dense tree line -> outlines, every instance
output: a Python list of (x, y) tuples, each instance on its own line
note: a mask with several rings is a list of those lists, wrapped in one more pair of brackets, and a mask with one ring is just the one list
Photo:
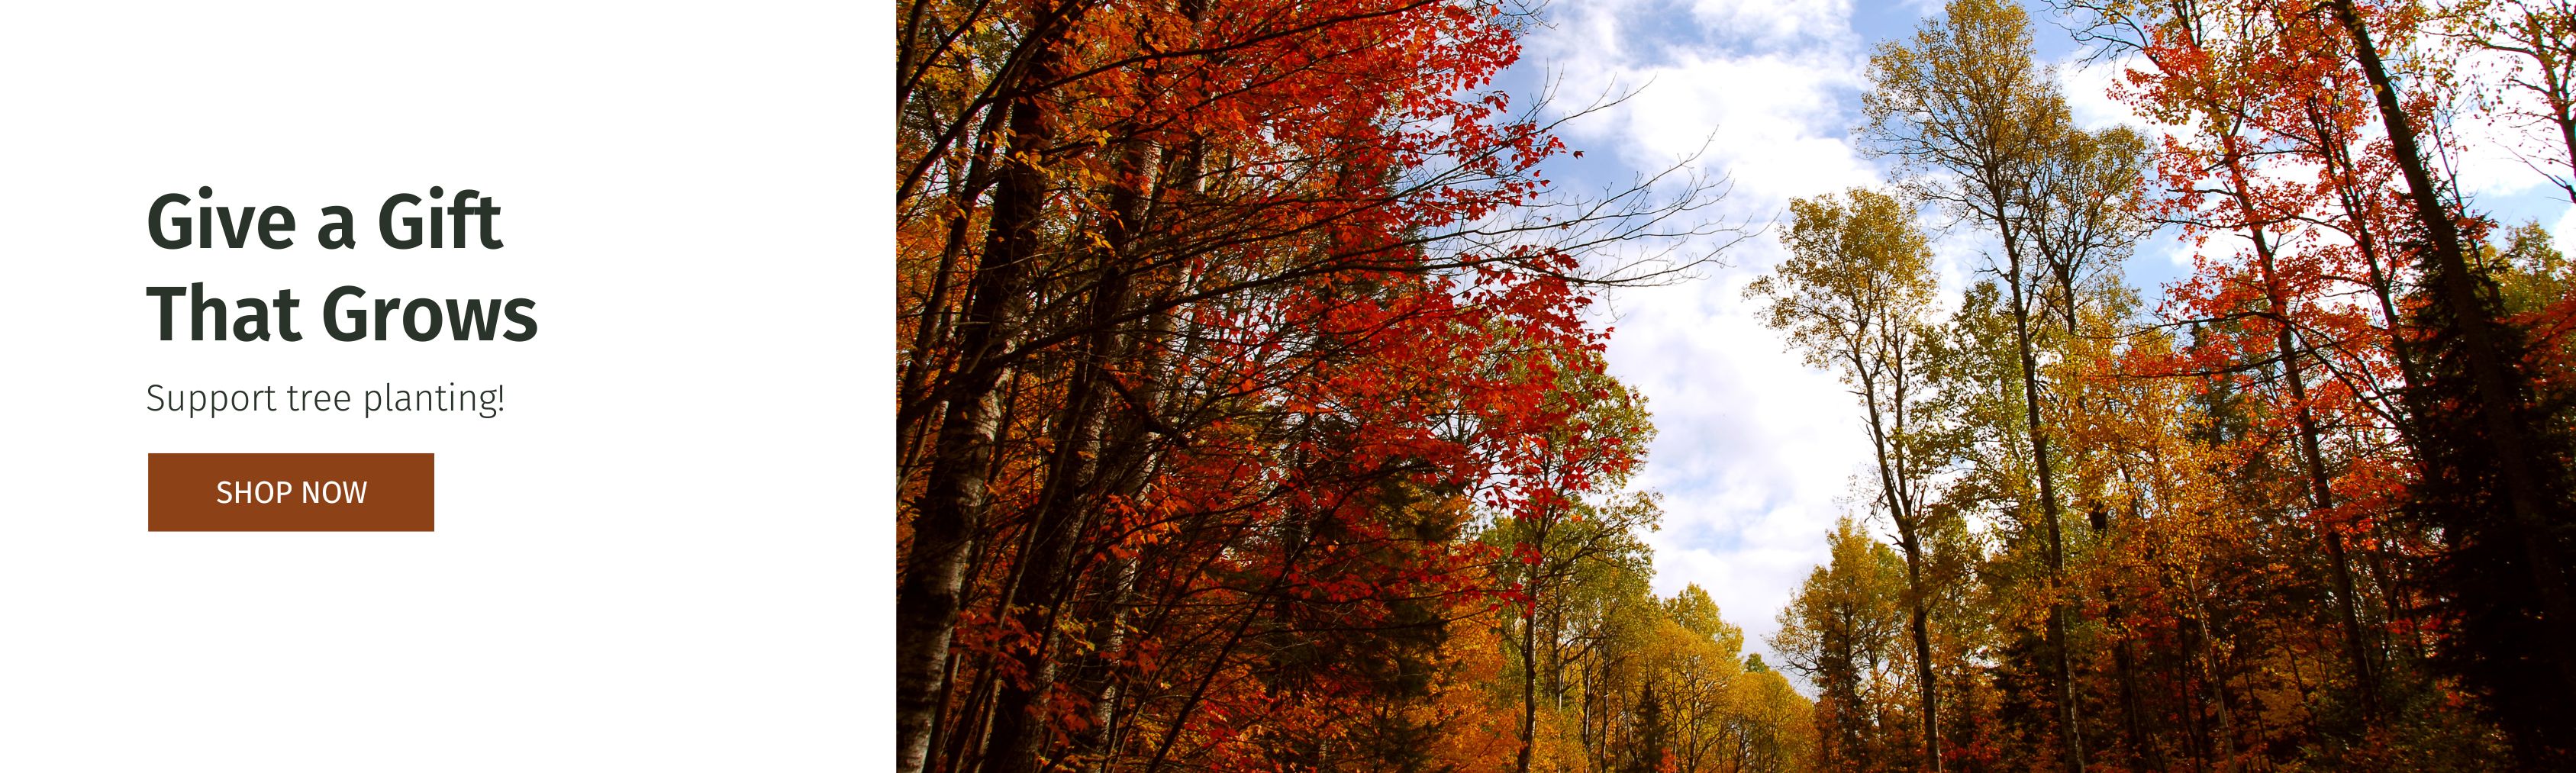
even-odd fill
[[(2113, 94), (2159, 125), (2162, 136), (2075, 127), (2056, 77), (2033, 58), (2028, 14), (1996, 0), (1954, 0), (1910, 38), (1884, 44), (1872, 59), (1862, 139), (1897, 170), (1891, 187), (1798, 201), (1782, 238), (1793, 256), (1747, 291), (1791, 342), (1851, 385), (1876, 455), (1868, 518), (1831, 534), (1832, 557), (1795, 595), (1775, 645), (1816, 688), (1818, 763), (1831, 769), (2014, 770), (2565, 769), (2576, 764), (2576, 500), (2571, 269), (2536, 225), (2506, 229), (2479, 213), (2459, 187), (2459, 121), (2531, 130), (2530, 165), (2563, 188), (2576, 157), (2569, 85), (2576, 17), (2561, 5), (2280, 0), (2068, 2), (2063, 19), (2126, 69)], [(2151, 303), (2121, 281), (2120, 262), (2160, 225), (2186, 239), (2197, 266)], [(1918, 211), (1983, 246), (1972, 284), (1942, 305)]]
[[(1891, 168), (1889, 184), (1794, 201), (1775, 230), (1789, 257), (1747, 289), (1764, 322), (1851, 387), (1869, 453), (1852, 515), (1824, 536), (1828, 555), (1779, 615), (1778, 664), (1756, 657), (1702, 588), (1650, 591), (1659, 499), (1630, 485), (1653, 428), (1643, 400), (1607, 374), (1596, 303), (1607, 287), (1668, 277), (1737, 232), (1704, 216), (1722, 185), (1670, 171), (1588, 197), (1560, 192), (1539, 168), (1569, 151), (1541, 112), (1493, 87), (1537, 9), (1495, 1), (905, 0), (896, 19), (896, 736), (901, 773), (1236, 770), (1684, 773), (1805, 770), (2565, 769), (2576, 763), (2576, 378), (2576, 271), (2537, 226), (2503, 227), (2460, 190), (2458, 122), (2491, 121), (2525, 133), (2531, 169), (2576, 196), (2576, 12), (2550, 3), (2068, 0), (2058, 16), (2127, 70), (2113, 92), (2156, 126), (2079, 127), (2054, 72), (2033, 57), (2030, 15), (1998, 0), (1961, 0), (1872, 56), (1856, 139)], [(2119, 267), (2160, 232), (2188, 240), (2196, 269), (2152, 295), (2127, 286)], [(1945, 237), (1978, 251), (1968, 286), (1943, 289), (1932, 253)]]
[[(903, 773), (1232, 770), (1784, 770), (1802, 765), (1808, 702), (1742, 650), (1742, 636), (1697, 589), (1660, 599), (1645, 590), (1650, 562), (1636, 534), (1656, 519), (1653, 499), (1624, 490), (1650, 430), (1641, 403), (1603, 371), (1604, 331), (1586, 310), (1604, 286), (1666, 277), (1704, 254), (1660, 249), (1721, 232), (1696, 216), (1719, 189), (1678, 172), (1586, 197), (1555, 193), (1538, 165), (1567, 152), (1535, 110), (1490, 87), (1532, 18), (1512, 3), (1414, 0), (1158, 2), (919, 0), (897, 4), (896, 764)], [(1645, 243), (1653, 261), (1614, 263), (1602, 246)]]

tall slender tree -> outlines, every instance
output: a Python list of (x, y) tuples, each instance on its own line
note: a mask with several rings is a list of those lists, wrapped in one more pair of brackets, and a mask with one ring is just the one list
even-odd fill
[(1916, 224), (1911, 210), (1889, 194), (1854, 188), (1841, 196), (1792, 200), (1790, 228), (1782, 236), (1791, 256), (1745, 289), (1746, 297), (1763, 300), (1762, 321), (1802, 349), (1810, 366), (1834, 369), (1859, 400), (1878, 475), (1879, 499), (1896, 531), (1897, 544), (1904, 557), (1907, 604), (1922, 728), (1923, 758), (1931, 770), (1942, 770), (1939, 694), (1934, 676), (1925, 569), (1928, 533), (1943, 526), (1928, 522), (1924, 499), (1942, 459), (1929, 447), (1939, 428), (1922, 426), (1936, 421), (1929, 365), (1936, 286), (1928, 238)]
[(2069, 120), (2065, 99), (2033, 55), (2028, 16), (2021, 8), (1989, 0), (1951, 0), (1940, 18), (1926, 21), (1910, 40), (1888, 41), (1872, 57), (1869, 75), (1873, 87), (1862, 96), (1866, 131), (1874, 151), (1897, 159), (1918, 194), (1990, 229), (2001, 261), (1992, 267), (2004, 284), (2020, 362), (2023, 417), (2039, 507), (2035, 514), (2052, 587), (2044, 635), (2052, 673), (2060, 764), (2068, 771), (2083, 771), (2085, 759), (2068, 625), (2072, 610), (2064, 584), (2066, 544), (2061, 527), (2061, 502), (2045, 411), (2037, 340), (2052, 277), (2037, 251), (2034, 223), (2049, 153), (2062, 147)]
[(2494, 285), (2469, 263), (2473, 255), (2455, 192), (2444, 187), (2423, 138), (2426, 101), (2409, 108), (2409, 96), (2382, 54), (2382, 45), (2406, 45), (2422, 19), (2409, 7), (2365, 5), (2357, 0), (2330, 0), (2329, 10), (2349, 38), (2349, 55), (2372, 87), (2381, 119), (2423, 239), (2424, 302), (2415, 320), (2429, 338), (2428, 380), (2414, 389), (2425, 473), (2413, 499), (2422, 516), (2439, 526), (2450, 548), (2439, 577), (2459, 626), (2460, 645), (2446, 651), (2446, 660), (2488, 694), (2526, 767), (2559, 769), (2576, 760), (2576, 708), (2555, 697), (2576, 692), (2576, 614), (2576, 574), (2569, 573), (2576, 550), (2576, 494), (2568, 467), (2576, 442), (2537, 405), (2523, 358), (2529, 346), (2524, 329), (2501, 318)]

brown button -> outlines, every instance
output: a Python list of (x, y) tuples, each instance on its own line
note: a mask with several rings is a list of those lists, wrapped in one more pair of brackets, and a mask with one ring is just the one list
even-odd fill
[(149, 455), (149, 531), (434, 531), (434, 466), (432, 453), (153, 453)]

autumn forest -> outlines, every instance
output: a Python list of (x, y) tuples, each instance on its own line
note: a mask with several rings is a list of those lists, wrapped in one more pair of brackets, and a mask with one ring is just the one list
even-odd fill
[[(1641, 92), (1579, 97), (1502, 78), (1562, 6), (1506, 0), (901, 0), (895, 4), (895, 743), (899, 773), (2035, 771), (2576, 770), (2576, 269), (2540, 223), (2501, 217), (2470, 192), (2502, 173), (2576, 203), (2576, 5), (2567, 0), (1951, 0), (1868, 50), (1848, 139), (1878, 169), (1876, 183), (1794, 198), (1753, 220), (1727, 216), (1728, 170), (1687, 157), (1608, 186), (1570, 185), (1544, 171), (1585, 156), (1568, 129)], [(1712, 301), (1747, 310), (1810, 370), (1832, 375), (1858, 441), (1842, 522), (1813, 532), (1821, 559), (1779, 609), (1721, 608), (1701, 585), (1657, 586), (1653, 535), (1672, 500), (1641, 481), (1658, 406), (1611, 372), (1612, 306), (1638, 288), (1697, 288), (1721, 265), (1756, 274)], [(2103, 94), (2073, 93), (2033, 42), (2043, 32), (2079, 40), (2087, 63), (2114, 72)], [(2179, 249), (2188, 266), (2170, 283), (2129, 280), (2141, 252)], [(2518, 137), (2512, 169), (2459, 162), (2496, 131)], [(2142, 117), (2116, 126), (2078, 121), (2073, 101), (2098, 96)]]

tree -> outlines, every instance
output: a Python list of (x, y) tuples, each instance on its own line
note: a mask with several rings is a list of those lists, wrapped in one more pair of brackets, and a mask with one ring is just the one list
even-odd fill
[(1746, 288), (1746, 297), (1766, 300), (1762, 321), (1805, 351), (1809, 366), (1834, 368), (1859, 399), (1878, 472), (1880, 501), (1895, 528), (1906, 566), (1906, 593), (1922, 727), (1923, 757), (1934, 770), (1942, 769), (1939, 714), (1924, 583), (1925, 538), (1937, 526), (1924, 520), (1928, 481), (1942, 461), (1928, 446), (1937, 431), (1920, 425), (1941, 419), (1925, 415), (1933, 405), (1927, 361), (1934, 336), (1928, 328), (1937, 285), (1931, 272), (1929, 240), (1915, 224), (1909, 210), (1887, 194), (1855, 188), (1840, 198), (1824, 197), (1791, 201), (1792, 224), (1783, 238), (1791, 253), (1787, 260)]
[[(2305, 524), (2322, 546), (2351, 679), (2345, 693), (2366, 727), (2382, 723), (2382, 657), (2374, 654), (2342, 523), (2337, 523), (2339, 460), (2329, 460), (2325, 427), (2372, 418), (2344, 415), (2363, 410), (2356, 393), (2312, 376), (2336, 368), (2317, 352), (2373, 348), (2379, 340), (2357, 334), (2371, 329), (2334, 298), (2330, 277), (2356, 275), (2333, 262), (2344, 255), (2314, 225), (2334, 185), (2300, 185), (2278, 177), (2306, 171), (2285, 162), (2263, 162), (2313, 152), (2330, 168), (2340, 168), (2338, 126), (2319, 124), (2340, 83), (2301, 50), (2303, 42), (2331, 31), (2313, 19), (2273, 16), (2277, 9), (2252, 4), (2207, 12), (2185, 5), (2138, 7), (2134, 16), (2104, 18), (2100, 26), (2126, 26), (2138, 37), (2119, 40), (2147, 64), (2132, 71), (2130, 101), (2194, 131), (2167, 144), (2161, 165), (2168, 193), (2162, 211), (2185, 226), (2184, 236), (2205, 245), (2211, 237), (2242, 235), (2248, 248), (2239, 254), (2203, 255), (2197, 274), (2175, 292), (2182, 313), (2195, 319), (2230, 320), (2231, 324), (2208, 327), (2193, 348), (2204, 357), (2190, 367), (2236, 373), (2249, 393), (2268, 395), (2304, 480)], [(2279, 85), (2267, 93), (2236, 86), (2260, 79)]]
[[(1917, 193), (1991, 229), (2003, 259), (1995, 268), (2007, 290), (2021, 370), (2022, 404), (2051, 582), (2063, 580), (2065, 545), (2060, 524), (2060, 500), (2043, 408), (2035, 326), (2039, 303), (2056, 294), (2045, 287), (2051, 278), (2037, 253), (2039, 211), (2049, 154), (2065, 147), (2069, 118), (2064, 99), (2034, 60), (2027, 16), (2020, 8), (1988, 0), (1951, 0), (1941, 19), (1928, 21), (1910, 40), (1885, 43), (1872, 57), (1869, 74), (1873, 87), (1862, 97), (1867, 132), (1875, 152), (1897, 158)], [(2057, 602), (2046, 619), (2047, 645), (2054, 668), (2061, 764), (2069, 771), (2084, 770), (2084, 753), (2074, 690), (2073, 658), (2067, 639), (2068, 607)]]
[(1879, 741), (1892, 724), (1882, 700), (1896, 694), (1905, 656), (1896, 642), (1905, 620), (1902, 564), (1893, 552), (1869, 537), (1847, 516), (1828, 537), (1831, 564), (1815, 569), (1794, 594), (1790, 605), (1780, 613), (1780, 630), (1771, 643), (1790, 668), (1811, 680), (1818, 692), (1819, 732), (1826, 750), (1820, 762), (1848, 769), (1888, 769), (1899, 766)]
[(1691, 584), (1661, 603), (1664, 613), (1643, 645), (1647, 667), (1646, 685), (1657, 688), (1670, 730), (1667, 743), (1676, 773), (1740, 769), (1746, 763), (1738, 735), (1748, 728), (1733, 721), (1743, 710), (1739, 693), (1746, 678), (1741, 629), (1725, 621), (1704, 589)]
[(1634, 728), (1635, 741), (1630, 763), (1625, 769), (1626, 773), (1667, 773), (1675, 768), (1669, 740), (1671, 729), (1665, 715), (1664, 704), (1655, 694), (1653, 683), (1648, 683), (1641, 688)]
[(2576, 756), (2576, 711), (2558, 698), (2576, 689), (2576, 622), (2576, 574), (2569, 574), (2576, 551), (2576, 489), (2567, 467), (2576, 439), (2549, 424), (2545, 410), (2532, 402), (2534, 380), (2522, 363), (2529, 346), (2524, 329), (2501, 320), (2494, 286), (2472, 269), (2455, 197), (2438, 182), (2418, 128), (2427, 107), (2408, 108), (2407, 97), (2381, 55), (2382, 43), (2405, 46), (2419, 20), (2406, 9), (2365, 6), (2356, 0), (2332, 0), (2332, 16), (2349, 36), (2349, 56), (2369, 82), (2424, 243), (2420, 256), (2426, 291), (2413, 321), (2427, 335), (2426, 379), (2412, 390), (2425, 471), (2412, 500), (2420, 518), (2439, 526), (2449, 547), (2439, 578), (2462, 645), (2445, 651), (2445, 662), (2481, 688), (2513, 737), (2523, 764), (2535, 768), (2563, 767)]
[(2554, 146), (2547, 152), (2548, 160), (2530, 163), (2576, 203), (2576, 7), (2563, 0), (2517, 0), (2513, 2), (2465, 2), (2450, 10), (2447, 31), (2471, 48), (2509, 55), (2510, 63), (2482, 99), (2494, 111), (2525, 124), (2525, 128), (2546, 130)]
[[(1593, 286), (1640, 276), (1583, 259), (1608, 242), (1708, 233), (1667, 219), (1705, 203), (1711, 189), (1687, 185), (1667, 203), (1642, 184), (1593, 203), (1550, 196), (1535, 167), (1564, 146), (1487, 81), (1516, 57), (1522, 18), (1494, 4), (1385, 0), (1117, 5), (1074, 0), (963, 3), (921, 0), (897, 7), (897, 768), (906, 772), (1036, 771), (1055, 759), (1113, 760), (1152, 772), (1193, 759), (1332, 759), (1352, 737), (1295, 750), (1265, 740), (1345, 720), (1360, 695), (1401, 704), (1424, 699), (1408, 663), (1455, 663), (1414, 653), (1397, 663), (1311, 662), (1305, 654), (1367, 642), (1397, 652), (1427, 641), (1495, 595), (1481, 545), (1459, 535), (1407, 536), (1422, 508), (1453, 501), (1518, 517), (1567, 502), (1634, 465), (1629, 440), (1587, 431), (1571, 407), (1603, 399), (1599, 331), (1581, 317)], [(1422, 638), (1315, 626), (1318, 608), (1350, 623), (1408, 630)]]

